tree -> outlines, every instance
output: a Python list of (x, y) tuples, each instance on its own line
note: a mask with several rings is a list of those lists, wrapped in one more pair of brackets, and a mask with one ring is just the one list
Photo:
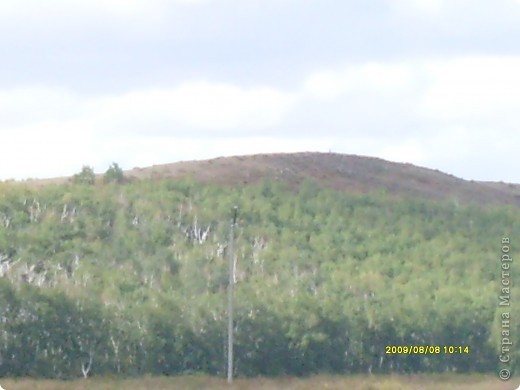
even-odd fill
[(115, 183), (123, 183), (125, 179), (124, 176), (123, 170), (121, 169), (117, 163), (113, 162), (105, 173), (103, 178), (103, 182), (106, 183), (114, 182)]
[[(226, 327), (228, 211), (235, 203), (242, 211), (236, 234), (235, 368), (237, 376), (276, 375), (303, 375), (320, 372), (385, 372), (492, 371), (498, 367), (502, 338), (509, 337), (514, 346), (520, 343), (520, 322), (511, 321), (510, 335), (504, 335), (503, 309), (497, 305), (501, 269), (489, 258), (497, 258), (497, 241), (505, 234), (512, 237), (520, 233), (520, 210), (516, 207), (459, 206), (454, 212), (450, 203), (407, 200), (384, 194), (346, 194), (306, 182), (298, 192), (274, 181), (267, 185), (227, 186), (203, 184), (190, 179), (161, 179), (125, 180), (125, 185), (48, 185), (36, 188), (0, 183), (0, 356), (0, 376), (41, 376), (66, 378), (103, 375), (174, 374), (197, 371), (220, 375), (225, 373)], [(465, 355), (386, 354), (386, 346), (455, 345), (472, 348)], [(77, 183), (94, 183), (92, 170), (87, 167), (76, 178)], [(511, 353), (511, 371), (520, 369), (520, 353)], [(511, 281), (517, 280), (518, 270), (511, 266)], [(510, 301), (520, 301), (516, 288)], [(111, 174), (120, 169), (113, 163)]]
[(73, 176), (73, 181), (75, 184), (79, 184), (94, 185), (95, 183), (95, 175), (92, 167), (87, 166), (83, 166), (81, 172)]

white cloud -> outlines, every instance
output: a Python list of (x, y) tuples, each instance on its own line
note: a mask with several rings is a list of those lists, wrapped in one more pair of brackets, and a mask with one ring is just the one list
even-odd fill
[(424, 64), (430, 81), (430, 87), (424, 95), (420, 109), (426, 116), (451, 120), (461, 119), (472, 120), (479, 120), (492, 118), (499, 127), (503, 120), (502, 115), (509, 115), (518, 119), (518, 109), (520, 102), (520, 57), (468, 57), (445, 61), (438, 61)]
[[(17, 167), (0, 173), (0, 178), (47, 176), (70, 174), (86, 163), (97, 167), (113, 160), (120, 150), (132, 158), (119, 158), (131, 164), (144, 165), (153, 158), (157, 158), (165, 145), (185, 145), (181, 151), (185, 157), (212, 157), (208, 154), (200, 153), (199, 146), (206, 145), (204, 150), (217, 154), (219, 149), (211, 144), (225, 146), (229, 144), (214, 137), (228, 137), (234, 134), (251, 135), (264, 129), (276, 127), (294, 103), (295, 97), (289, 93), (264, 86), (245, 88), (229, 84), (198, 81), (185, 83), (172, 88), (141, 90), (116, 96), (81, 98), (65, 90), (41, 87), (16, 89), (0, 91), (0, 133), (3, 151), (0, 155), (0, 167)], [(44, 174), (44, 166), (49, 173)]]
[(287, 111), (293, 105), (295, 98), (290, 94), (270, 87), (260, 86), (247, 89), (229, 84), (199, 81), (184, 83), (174, 88), (137, 91), (123, 95), (94, 100), (89, 106), (93, 117), (111, 127), (125, 131), (134, 130), (141, 131), (146, 122), (161, 126), (169, 126), (173, 129), (197, 129), (207, 135), (207, 131), (232, 132), (239, 129), (243, 131), (260, 129), (276, 125)]
[(411, 163), (419, 165), (423, 165), (425, 163), (427, 153), (422, 145), (416, 140), (405, 139), (405, 140), (396, 142), (383, 146), (378, 154), (381, 158), (396, 162)]
[(63, 89), (40, 87), (26, 87), (0, 91), (0, 134), (4, 152), (0, 154), (0, 165), (3, 169), (0, 178), (32, 176), (50, 176), (74, 172), (84, 164), (91, 164), (100, 170), (114, 159), (128, 167), (169, 162), (176, 159), (208, 158), (220, 155), (283, 151), (315, 150), (374, 155), (396, 161), (405, 161), (450, 171), (449, 167), (462, 167), (452, 173), (469, 178), (478, 178), (478, 171), (471, 170), (476, 164), (492, 166), (501, 152), (511, 154), (518, 139), (520, 95), (520, 57), (463, 57), (447, 60), (382, 63), (373, 62), (314, 72), (301, 82), (301, 87), (291, 91), (264, 85), (246, 87), (236, 84), (194, 80), (171, 87), (138, 90), (113, 96), (81, 97)]
[[(327, 101), (331, 102), (351, 98), (347, 103), (354, 104), (358, 101), (367, 98), (379, 104), (374, 112), (384, 111), (388, 107), (404, 109), (409, 114), (417, 115), (425, 120), (442, 121), (464, 120), (474, 122), (494, 120), (498, 126), (505, 122), (518, 123), (520, 102), (520, 56), (478, 57), (473, 56), (442, 60), (411, 61), (406, 63), (369, 63), (346, 67), (342, 69), (318, 71), (310, 75), (304, 83), (303, 94), (312, 99)], [(406, 101), (407, 107), (401, 105)]]
[(0, 126), (0, 134), (2, 141), (0, 156), (0, 179), (46, 177), (70, 174), (78, 170), (82, 165), (87, 164), (95, 158), (96, 149), (92, 141), (93, 132), (82, 120), (56, 120), (54, 121), (42, 121), (34, 124), (11, 127)]
[(187, 82), (171, 88), (137, 90), (120, 95), (83, 98), (63, 89), (43, 87), (24, 87), (0, 91), (0, 129), (9, 126), (19, 126), (51, 120), (63, 121), (71, 119), (84, 121), (94, 128), (102, 127), (113, 132), (146, 131), (154, 134), (153, 129), (142, 129), (148, 124), (160, 124), (171, 127), (172, 131), (195, 128), (202, 131), (219, 131), (226, 132), (255, 130), (275, 126), (295, 103), (296, 95), (267, 86), (259, 86), (244, 88), (230, 84), (195, 81)]
[(333, 100), (343, 95), (349, 94), (366, 93), (384, 94), (393, 93), (400, 90), (404, 90), (410, 87), (413, 75), (413, 68), (407, 64), (384, 64), (372, 62), (370, 63), (346, 67), (346, 69), (317, 71), (309, 76), (304, 83), (304, 92), (313, 97), (326, 100)]
[(80, 99), (62, 88), (52, 88), (41, 86), (27, 86), (4, 90), (0, 90), (0, 132), (2, 127), (9, 126), (18, 126), (50, 120), (64, 120), (73, 118), (78, 114), (78, 110), (81, 106)]
[[(321, 121), (328, 124), (335, 122), (337, 130), (343, 128), (344, 138), (350, 140), (357, 132), (373, 137), (372, 154), (394, 161), (407, 162), (439, 168), (466, 178), (482, 178), (491, 179), (494, 175), (507, 174), (510, 180), (520, 181), (518, 175), (513, 179), (512, 169), (503, 163), (501, 168), (493, 168), (505, 153), (510, 156), (519, 139), (520, 116), (518, 109), (520, 102), (520, 57), (511, 56), (481, 57), (472, 56), (441, 60), (419, 60), (402, 63), (365, 63), (340, 69), (319, 71), (309, 76), (304, 85), (303, 94), (317, 105), (322, 102), (335, 107), (335, 117), (331, 121), (329, 111)], [(320, 107), (313, 119), (312, 126), (320, 126), (316, 119), (326, 108)], [(343, 150), (350, 152), (347, 141)]]

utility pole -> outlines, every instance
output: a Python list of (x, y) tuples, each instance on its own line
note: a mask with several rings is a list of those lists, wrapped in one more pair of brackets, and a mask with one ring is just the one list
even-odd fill
[(228, 359), (227, 382), (232, 384), (233, 378), (233, 299), (234, 277), (234, 230), (236, 223), (238, 207), (234, 206), (232, 210), (232, 217), (230, 229), (229, 254), (229, 273), (228, 296)]

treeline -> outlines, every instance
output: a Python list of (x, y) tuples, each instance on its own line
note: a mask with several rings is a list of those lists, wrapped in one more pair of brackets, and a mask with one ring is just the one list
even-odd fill
[[(234, 204), (239, 207), (235, 257), (236, 274), (235, 369), (238, 376), (363, 372), (491, 371), (497, 369), (501, 334), (500, 310), (500, 243), (503, 236), (514, 238), (520, 236), (520, 211), (513, 206), (460, 205), (456, 202), (436, 203), (418, 199), (400, 199), (381, 193), (361, 196), (328, 190), (305, 180), (296, 191), (268, 179), (260, 184), (229, 187), (165, 180), (125, 181), (114, 164), (111, 179), (97, 182), (86, 168), (70, 183), (33, 189), (17, 184), (0, 183), (0, 376), (73, 377), (84, 375), (174, 374), (200, 371), (220, 375), (225, 374), (227, 257), (230, 210)], [(460, 354), (386, 355), (386, 346), (467, 346), (469, 351)], [(515, 345), (520, 342), (520, 322), (512, 319), (510, 333)], [(519, 368), (520, 352), (513, 352), (511, 367)], [(514, 288), (511, 302), (520, 301)], [(511, 280), (519, 274), (513, 266)]]

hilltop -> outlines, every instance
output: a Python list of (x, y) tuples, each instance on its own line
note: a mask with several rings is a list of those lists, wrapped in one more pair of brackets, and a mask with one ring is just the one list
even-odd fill
[[(267, 179), (285, 183), (296, 189), (303, 180), (311, 179), (324, 188), (333, 189), (355, 194), (365, 194), (373, 192), (383, 192), (394, 196), (406, 198), (423, 198), (429, 200), (443, 200), (463, 203), (520, 205), (520, 184), (493, 182), (468, 181), (442, 172), (405, 163), (395, 163), (378, 158), (334, 153), (304, 152), (300, 153), (261, 154), (244, 156), (222, 157), (207, 160), (185, 161), (132, 169), (125, 171), (125, 176), (133, 180), (156, 179), (177, 179), (190, 178), (196, 182), (207, 184), (220, 184), (229, 186), (254, 184)], [(37, 186), (49, 183), (63, 183), (70, 178), (56, 178), (41, 180), (31, 180), (30, 183)]]

